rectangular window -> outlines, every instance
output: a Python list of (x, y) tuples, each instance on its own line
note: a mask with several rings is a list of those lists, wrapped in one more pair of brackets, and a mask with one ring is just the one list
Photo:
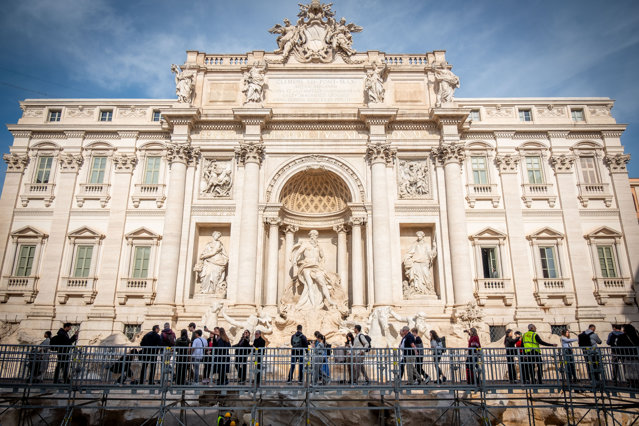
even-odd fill
[(489, 330), (490, 340), (492, 342), (496, 342), (501, 340), (505, 337), (506, 331), (506, 327), (504, 326), (489, 326)]
[(469, 116), (469, 120), (474, 121), (480, 121), (480, 111), (475, 109), (474, 109), (470, 111)]
[(90, 174), (89, 179), (89, 183), (100, 184), (104, 182), (105, 171), (106, 169), (107, 157), (93, 157), (92, 160)]
[(100, 121), (104, 122), (108, 122), (112, 121), (113, 115), (113, 110), (101, 110), (100, 113)]
[(594, 184), (599, 183), (595, 160), (595, 156), (580, 156), (580, 167), (582, 175), (582, 183), (587, 184)]
[(78, 245), (76, 251), (75, 266), (74, 268), (73, 277), (82, 278), (88, 277), (90, 273), (93, 248), (93, 245)]
[(152, 117), (152, 121), (157, 122), (159, 122), (161, 119), (161, 115), (160, 111), (154, 110), (153, 113)]
[(16, 267), (15, 276), (19, 276), (23, 277), (30, 276), (32, 272), (33, 263), (35, 254), (36, 246), (34, 245), (21, 245), (19, 250), (18, 261)]
[(554, 245), (549, 247), (540, 247), (540, 257), (542, 269), (542, 274), (543, 278), (558, 278), (558, 274), (556, 260), (555, 249)]
[(531, 122), (532, 120), (532, 115), (531, 110), (527, 109), (520, 109), (519, 112), (519, 120), (523, 122)]
[(615, 261), (613, 255), (613, 250), (612, 246), (606, 245), (608, 246), (597, 246), (597, 249), (602, 276), (602, 277), (607, 278), (613, 278), (618, 277), (616, 269)]
[(551, 334), (561, 336), (563, 331), (567, 329), (568, 328), (566, 324), (563, 324), (559, 325), (551, 325)]
[(481, 249), (482, 265), (484, 278), (500, 278), (497, 255), (497, 251), (496, 247), (482, 247)]
[(583, 109), (572, 109), (571, 112), (572, 121), (577, 122), (583, 122), (584, 120), (584, 113)]
[(159, 180), (159, 176), (161, 160), (161, 157), (157, 156), (151, 156), (146, 158), (146, 161), (144, 177), (144, 184), (158, 184)]
[(51, 122), (59, 122), (61, 119), (61, 110), (49, 110), (48, 117), (48, 121)]
[(50, 178), (50, 174), (52, 166), (53, 158), (52, 156), (43, 156), (38, 158), (38, 161), (36, 170), (35, 183), (49, 183)]
[(488, 179), (487, 162), (485, 156), (471, 156), (471, 164), (473, 176), (473, 184), (488, 184)]
[(134, 341), (136, 336), (141, 332), (141, 324), (125, 324), (124, 327), (124, 333), (127, 338), (132, 342)]
[(134, 252), (134, 260), (132, 270), (132, 278), (147, 278), (151, 247), (149, 246), (136, 246)]
[(526, 165), (528, 180), (528, 184), (543, 184), (543, 175), (542, 171), (541, 158), (538, 156), (526, 156)]

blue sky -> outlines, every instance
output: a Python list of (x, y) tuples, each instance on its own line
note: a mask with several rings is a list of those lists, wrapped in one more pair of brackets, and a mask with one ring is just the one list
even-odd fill
[[(508, 1), (335, 0), (333, 6), (338, 15), (363, 27), (364, 31), (354, 36), (354, 48), (360, 51), (377, 50), (393, 53), (420, 53), (439, 49), (447, 50), (447, 58), (461, 79), (461, 87), (455, 95), (463, 97), (605, 96), (617, 100), (612, 112), (619, 123), (630, 124), (621, 141), (633, 158), (629, 166), (631, 176), (639, 177), (639, 18), (639, 0), (600, 1), (580, 0), (519, 2)], [(274, 50), (276, 37), (266, 31), (285, 17), (295, 19), (298, 9), (297, 0), (248, 1), (192, 0), (185, 2), (158, 0), (5, 0), (0, 18), (0, 122), (15, 123), (21, 114), (18, 101), (28, 98), (174, 98), (174, 86), (169, 64), (184, 62), (186, 49), (211, 53), (240, 53), (252, 50)], [(7, 153), (13, 137), (4, 126), (0, 131), (0, 152)], [(3, 161), (0, 167), (0, 181), (4, 180), (6, 165)]]

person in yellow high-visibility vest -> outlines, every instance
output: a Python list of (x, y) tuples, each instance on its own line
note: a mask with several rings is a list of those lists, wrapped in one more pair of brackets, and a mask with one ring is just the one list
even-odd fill
[[(541, 355), (540, 346), (548, 346), (555, 347), (558, 345), (545, 342), (539, 336), (536, 331), (536, 327), (533, 323), (528, 325), (528, 331), (522, 336), (522, 345), (524, 349), (524, 357), (523, 362), (522, 377), (525, 383), (542, 383), (543, 373), (542, 357)], [(535, 367), (537, 370), (537, 377), (535, 380), (535, 371)]]

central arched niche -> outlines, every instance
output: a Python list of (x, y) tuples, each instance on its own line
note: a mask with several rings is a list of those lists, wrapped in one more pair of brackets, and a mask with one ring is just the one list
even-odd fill
[(322, 169), (307, 169), (296, 174), (287, 181), (280, 194), (280, 202), (285, 210), (296, 215), (329, 216), (340, 214), (348, 208), (348, 203), (352, 201), (350, 190), (344, 181), (337, 175), (330, 171)]

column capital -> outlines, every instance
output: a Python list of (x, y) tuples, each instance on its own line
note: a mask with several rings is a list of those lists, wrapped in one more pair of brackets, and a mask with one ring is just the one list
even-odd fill
[(265, 217), (264, 220), (265, 223), (270, 226), (279, 226), (281, 223), (281, 219), (278, 217)]
[(353, 216), (349, 221), (349, 225), (352, 227), (357, 226), (361, 226), (365, 224), (366, 222), (366, 217), (360, 216)]
[(627, 154), (618, 153), (616, 154), (606, 154), (603, 160), (606, 165), (609, 169), (611, 173), (627, 173), (627, 169), (626, 164), (630, 161), (631, 155)]
[(346, 233), (348, 232), (348, 228), (347, 224), (343, 223), (345, 224), (340, 224), (333, 226), (333, 230), (337, 233), (339, 234), (342, 233)]
[(559, 155), (552, 155), (550, 158), (550, 163), (556, 173), (572, 173), (573, 169), (574, 162), (576, 161), (576, 156), (569, 154), (561, 154)]
[(113, 155), (112, 159), (115, 168), (115, 173), (132, 173), (136, 166), (138, 162), (138, 158), (133, 153), (129, 154), (125, 153), (121, 153)]
[(463, 143), (447, 143), (445, 144), (441, 144), (440, 146), (433, 149), (433, 154), (438, 161), (443, 165), (453, 162), (457, 162), (461, 164), (465, 159), (465, 148)]
[(84, 161), (84, 157), (80, 154), (72, 154), (67, 153), (59, 155), (59, 163), (61, 168), (61, 172), (66, 173), (77, 173)]
[(10, 154), (4, 154), (3, 159), (7, 165), (7, 173), (23, 173), (25, 169), (29, 162), (29, 156), (25, 154), (24, 155), (20, 155), (14, 153)]
[(259, 167), (264, 156), (264, 145), (261, 143), (240, 143), (239, 147), (235, 147), (235, 155), (239, 164), (244, 166), (248, 163), (257, 163)]
[(166, 156), (170, 164), (174, 163), (182, 163), (188, 165), (194, 165), (197, 161), (200, 155), (200, 149), (189, 144), (166, 143)]
[(498, 167), (498, 169), (501, 174), (508, 173), (517, 173), (519, 169), (519, 163), (521, 159), (521, 156), (517, 154), (506, 154), (502, 155), (497, 155), (495, 158), (495, 162)]
[(377, 144), (369, 143), (367, 146), (366, 157), (368, 161), (372, 164), (383, 162), (387, 165), (393, 165), (396, 157), (397, 150), (391, 147), (390, 143), (383, 143)]
[(284, 233), (290, 233), (294, 234), (299, 231), (299, 226), (290, 224), (284, 224), (284, 225), (283, 229)]

